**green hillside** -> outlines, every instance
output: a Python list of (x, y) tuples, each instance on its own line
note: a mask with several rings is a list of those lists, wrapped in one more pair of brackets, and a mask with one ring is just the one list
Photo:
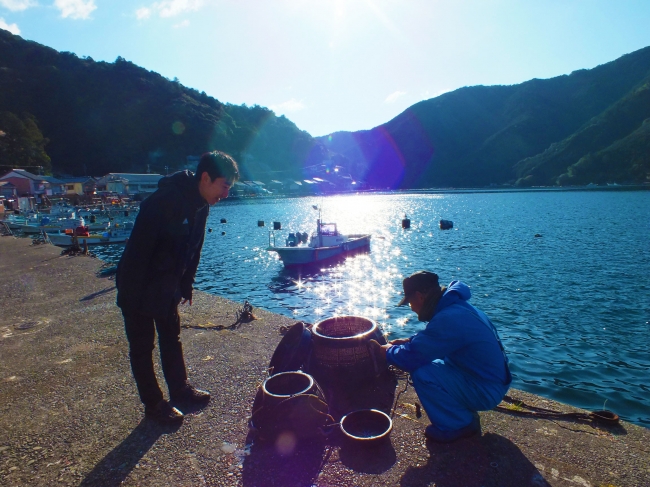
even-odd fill
[[(650, 78), (650, 48), (645, 48), (601, 66), (546, 80), (533, 80), (514, 86), (467, 87), (415, 104), (389, 122), (368, 131), (335, 133), (320, 139), (330, 150), (344, 155), (359, 177), (367, 179), (370, 185), (377, 187), (423, 188), (428, 187), (478, 187), (508, 184), (535, 185), (551, 185), (582, 157), (595, 150), (599, 150), (632, 133), (650, 113), (644, 86)], [(629, 160), (610, 160), (611, 171), (626, 182), (644, 182), (648, 175), (630, 165)], [(600, 132), (585, 130), (596, 119), (602, 123)], [(565, 145), (570, 146), (572, 151), (559, 150)], [(568, 143), (572, 137), (581, 144)]]
[[(645, 122), (650, 116), (650, 82), (647, 82), (633, 90), (599, 115), (591, 119), (577, 131), (564, 140), (553, 144), (541, 154), (520, 161), (515, 167), (521, 178), (516, 182), (522, 186), (536, 185), (605, 183), (610, 182), (635, 183), (643, 182), (650, 171), (650, 165), (647, 161), (650, 153), (650, 145), (643, 146), (644, 140), (643, 133), (647, 131)], [(645, 164), (642, 158), (627, 156), (633, 145), (636, 151), (645, 152)], [(597, 155), (603, 150), (609, 155), (605, 159)]]
[(577, 162), (568, 167), (567, 172), (558, 177), (558, 184), (567, 185), (602, 184), (619, 181), (627, 183), (647, 182), (650, 171), (650, 118), (647, 118), (638, 129), (604, 149), (584, 156)]
[[(96, 62), (89, 58), (79, 58), (73, 53), (57, 51), (0, 30), (0, 111), (6, 114), (0, 119), (16, 117), (35, 121), (43, 137), (50, 141), (44, 146), (54, 172), (78, 175), (102, 175), (109, 172), (169, 172), (184, 167), (188, 156), (197, 156), (208, 150), (220, 149), (230, 153), (239, 161), (246, 179), (268, 178), (272, 170), (283, 176), (300, 176), (303, 165), (308, 163), (315, 140), (284, 117), (276, 117), (271, 110), (257, 106), (250, 107), (225, 104), (201, 92), (184, 86), (118, 57), (114, 63)], [(0, 164), (4, 166), (19, 165), (41, 165), (48, 170), (48, 163), (16, 158), (6, 146), (8, 138), (0, 136)]]

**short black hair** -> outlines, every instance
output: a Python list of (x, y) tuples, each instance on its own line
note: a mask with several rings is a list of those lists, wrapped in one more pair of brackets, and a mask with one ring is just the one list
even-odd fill
[(204, 171), (209, 174), (211, 181), (223, 177), (231, 184), (239, 180), (239, 170), (236, 161), (229, 155), (221, 151), (215, 150), (215, 151), (204, 153), (201, 157), (195, 175), (196, 180), (200, 180)]

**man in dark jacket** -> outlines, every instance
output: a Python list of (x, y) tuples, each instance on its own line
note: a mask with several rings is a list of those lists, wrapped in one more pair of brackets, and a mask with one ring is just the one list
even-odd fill
[[(119, 263), (116, 276), (117, 304), (122, 310), (129, 347), (131, 367), (141, 400), (145, 407), (145, 415), (161, 422), (182, 421), (183, 413), (173, 405), (189, 411), (206, 405), (210, 398), (210, 393), (195, 388), (189, 383), (180, 338), (180, 320), (177, 307), (179, 303), (191, 305), (193, 284), (200, 258), (209, 206), (228, 196), (229, 189), (239, 177), (237, 163), (225, 153), (215, 151), (202, 155), (195, 174), (184, 171), (162, 178), (157, 191), (143, 201), (132, 232)], [(163, 372), (168, 388), (171, 403), (165, 400), (155, 376), (152, 355), (154, 345), (155, 331), (157, 331)]]
[(440, 288), (437, 274), (427, 271), (419, 271), (403, 280), (404, 297), (398, 305), (408, 304), (421, 321), (428, 322), (425, 329), (408, 338), (394, 340), (383, 346), (376, 342), (372, 343), (375, 353), (392, 365), (410, 373), (415, 389), (432, 424), (426, 428), (425, 435), (435, 442), (451, 442), (480, 432), (480, 421), (477, 411), (489, 410), (497, 406), (507, 392), (512, 379), (509, 371), (508, 360), (495, 327), (484, 313), (467, 302), (471, 296), (469, 286), (459, 281), (452, 281), (448, 287)]

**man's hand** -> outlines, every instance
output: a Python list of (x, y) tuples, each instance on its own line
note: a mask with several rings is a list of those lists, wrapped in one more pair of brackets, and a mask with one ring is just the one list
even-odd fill
[(410, 338), (400, 338), (402, 339), (397, 339), (389, 341), (389, 344), (392, 345), (400, 345), (405, 344), (410, 342)]
[(378, 363), (382, 365), (386, 363), (386, 353), (388, 349), (392, 346), (391, 344), (381, 345), (375, 340), (370, 340), (368, 344), (370, 351), (374, 356)]

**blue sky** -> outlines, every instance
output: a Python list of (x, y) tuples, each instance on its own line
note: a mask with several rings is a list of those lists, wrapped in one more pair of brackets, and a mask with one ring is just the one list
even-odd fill
[(118, 56), (210, 95), (225, 103), (266, 106), (294, 121), (298, 127), (317, 137), (334, 131), (370, 129), (393, 118), (414, 103), (465, 86), (519, 83), (534, 78), (548, 78), (595, 66), (650, 45), (650, 0), (202, 0), (0, 0), (0, 27), (52, 48), (112, 63)]

